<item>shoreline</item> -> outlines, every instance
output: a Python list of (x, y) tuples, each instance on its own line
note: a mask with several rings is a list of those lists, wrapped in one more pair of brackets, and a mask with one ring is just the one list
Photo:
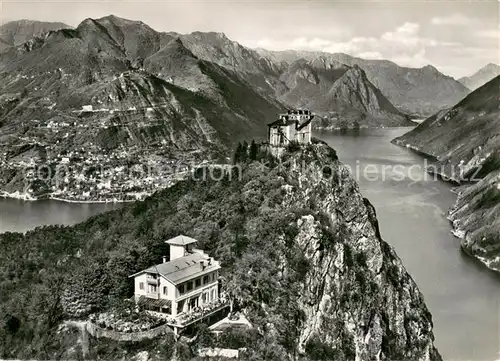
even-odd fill
[[(500, 272), (500, 269), (490, 266), (494, 261), (486, 259), (480, 255), (475, 254), (468, 249), (467, 245), (469, 242), (469, 234), (463, 229), (460, 226), (456, 221), (454, 217), (463, 187), (470, 186), (470, 183), (464, 183), (450, 177), (439, 172), (433, 172), (426, 170), (429, 174), (437, 174), (439, 178), (442, 182), (455, 186), (449, 191), (456, 196), (455, 204), (449, 208), (446, 218), (450, 223), (450, 232), (455, 238), (459, 240), (459, 250), (472, 259), (483, 265), (487, 269), (496, 273)], [(437, 160), (434, 156), (427, 154), (411, 144), (406, 144), (397, 138), (391, 141), (391, 143), (401, 147), (407, 148), (416, 153), (426, 157), (432, 157)]]
[(49, 196), (47, 199), (65, 203), (86, 204), (111, 204), (126, 203), (130, 203), (135, 202), (141, 200), (121, 200), (117, 199), (109, 200), (74, 200)]
[(131, 203), (136, 202), (141, 200), (122, 200), (118, 199), (106, 200), (75, 200), (69, 199), (50, 196), (45, 196), (41, 198), (40, 197), (36, 198), (28, 195), (20, 195), (4, 192), (0, 194), (0, 198), (18, 200), (25, 202), (33, 202), (47, 200), (51, 200), (59, 202), (67, 203), (80, 204), (110, 204)]

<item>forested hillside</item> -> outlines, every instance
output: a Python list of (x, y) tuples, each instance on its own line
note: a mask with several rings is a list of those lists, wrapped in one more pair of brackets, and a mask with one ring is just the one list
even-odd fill
[[(193, 178), (122, 209), (94, 217), (74, 227), (45, 227), (23, 234), (0, 234), (0, 358), (74, 358), (82, 354), (74, 333), (59, 326), (64, 319), (84, 319), (93, 312), (112, 309), (132, 294), (130, 274), (159, 262), (168, 251), (163, 241), (181, 233), (199, 239), (200, 246), (222, 262), (223, 286), (238, 309), (243, 311), (255, 327), (253, 331), (235, 336), (249, 348), (252, 360), (288, 360), (300, 355), (302, 360), (366, 360), (385, 359), (440, 360), (439, 355), (433, 345), (432, 320), (421, 293), (395, 253), (380, 237), (374, 208), (361, 195), (347, 168), (337, 160), (334, 150), (320, 142), (303, 148), (291, 146), (280, 165), (272, 161), (266, 165), (248, 158), (261, 158), (257, 153), (240, 157), (239, 167), (217, 180), (206, 177), (208, 171), (200, 170)], [(167, 341), (132, 345), (107, 343), (91, 339), (89, 358), (120, 359), (126, 352), (148, 351), (153, 359), (170, 359), (174, 348), (188, 360), (204, 340), (189, 345)]]

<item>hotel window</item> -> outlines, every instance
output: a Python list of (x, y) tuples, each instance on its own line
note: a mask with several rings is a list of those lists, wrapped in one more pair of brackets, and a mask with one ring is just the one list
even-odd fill
[(210, 299), (212, 302), (215, 298), (215, 291), (212, 289), (210, 293)]
[(204, 292), (202, 295), (202, 303), (206, 303), (208, 300), (208, 293)]
[(195, 280), (195, 286), (196, 288), (201, 286), (201, 279), (199, 278)]
[(187, 291), (191, 291), (193, 289), (193, 285), (191, 281), (187, 283)]
[(139, 288), (140, 290), (144, 290), (144, 283), (142, 282), (139, 283)]
[(180, 285), (178, 289), (179, 289), (179, 293), (182, 294), (185, 292), (185, 287), (183, 283), (182, 285)]
[(216, 281), (217, 277), (216, 273), (214, 272), (212, 275), (212, 281)]
[(157, 291), (157, 286), (155, 285), (149, 285), (149, 292), (152, 293), (156, 293)]
[(166, 295), (168, 294), (168, 291), (166, 286), (164, 286), (163, 289), (163, 294)]
[(207, 275), (203, 277), (203, 284), (206, 284), (210, 282), (210, 279), (209, 275)]

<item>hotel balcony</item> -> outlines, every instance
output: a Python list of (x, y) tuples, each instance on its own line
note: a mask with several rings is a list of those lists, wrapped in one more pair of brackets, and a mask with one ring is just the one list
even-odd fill
[(225, 308), (229, 307), (229, 302), (219, 299), (218, 300), (205, 304), (190, 311), (181, 313), (176, 316), (175, 320), (170, 320), (169, 325), (175, 326), (183, 328), (214, 314), (219, 311), (223, 310)]

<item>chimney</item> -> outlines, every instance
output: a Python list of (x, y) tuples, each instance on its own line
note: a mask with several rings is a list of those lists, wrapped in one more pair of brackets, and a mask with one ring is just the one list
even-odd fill
[(167, 261), (166, 256), (163, 256), (163, 263), (166, 263)]
[(200, 262), (201, 270), (204, 270), (205, 268), (205, 261), (203, 260), (201, 261)]
[(210, 266), (212, 262), (212, 258), (210, 257), (208, 260), (208, 265)]

